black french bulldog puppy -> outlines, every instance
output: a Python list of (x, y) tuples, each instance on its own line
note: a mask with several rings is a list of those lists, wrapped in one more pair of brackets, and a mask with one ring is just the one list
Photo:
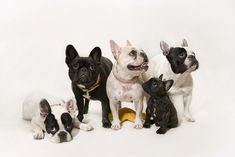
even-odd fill
[(75, 49), (72, 45), (68, 45), (66, 49), (66, 59), (65, 61), (69, 68), (69, 76), (72, 83), (72, 89), (76, 99), (77, 103), (78, 110), (79, 112), (77, 117), (81, 122), (83, 119), (83, 114), (88, 113), (88, 107), (90, 98), (91, 99), (100, 101), (102, 106), (102, 119), (103, 127), (107, 128), (111, 128), (111, 123), (108, 117), (110, 110), (109, 100), (106, 93), (106, 81), (112, 68), (112, 62), (108, 58), (102, 57), (101, 49), (99, 47), (95, 47), (90, 53), (89, 57), (80, 57)]
[(169, 89), (170, 89), (174, 82), (175, 81), (171, 80), (162, 81), (163, 74), (162, 76), (161, 74), (159, 78), (152, 78), (146, 82), (142, 85), (143, 89), (150, 95), (150, 97), (147, 104), (146, 113), (146, 118), (145, 122), (143, 126), (146, 128), (150, 128), (151, 124), (151, 118), (153, 118), (153, 120), (156, 126), (160, 126), (156, 133), (159, 134), (165, 134), (168, 129), (177, 127), (178, 125), (178, 121), (177, 114), (176, 110), (167, 93)]

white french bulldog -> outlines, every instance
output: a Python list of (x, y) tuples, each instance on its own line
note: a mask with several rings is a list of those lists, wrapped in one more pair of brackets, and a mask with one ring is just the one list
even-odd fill
[(193, 122), (195, 121), (192, 116), (190, 110), (190, 106), (192, 98), (193, 81), (191, 73), (199, 68), (199, 64), (192, 49), (189, 48), (186, 40), (184, 38), (181, 47), (170, 47), (166, 42), (162, 41), (160, 42), (160, 46), (163, 53), (152, 58), (149, 62), (149, 70), (142, 75), (144, 82), (148, 80), (152, 77), (159, 77), (162, 73), (165, 80), (171, 79), (175, 81), (169, 92), (169, 96), (175, 107), (177, 111), (179, 121), (180, 123), (184, 117), (188, 121)]
[(23, 103), (23, 119), (30, 121), (34, 132), (33, 139), (43, 139), (46, 133), (51, 141), (58, 143), (72, 141), (72, 131), (74, 127), (79, 128), (85, 131), (89, 131), (93, 129), (90, 125), (82, 123), (76, 118), (77, 113), (76, 100), (71, 98), (67, 103), (61, 99), (51, 95), (41, 92), (31, 92), (28, 96)]
[(138, 129), (142, 128), (143, 126), (141, 118), (141, 114), (143, 109), (143, 90), (141, 85), (139, 82), (138, 77), (144, 72), (148, 69), (148, 60), (147, 56), (142, 49), (138, 49), (132, 46), (128, 40), (126, 47), (120, 47), (112, 40), (110, 40), (110, 44), (113, 55), (116, 61), (113, 66), (110, 74), (107, 80), (106, 87), (107, 93), (108, 99), (109, 97), (111, 111), (113, 116), (113, 120), (111, 128), (115, 130), (121, 129), (119, 117), (118, 112), (121, 107), (121, 102), (124, 101), (129, 101), (127, 102), (133, 101), (135, 105), (136, 112), (136, 116), (135, 123), (134, 127)]

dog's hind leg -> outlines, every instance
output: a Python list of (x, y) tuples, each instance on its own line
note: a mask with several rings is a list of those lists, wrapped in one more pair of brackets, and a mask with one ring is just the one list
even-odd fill
[(192, 95), (192, 91), (188, 94), (190, 95), (185, 96), (184, 99), (184, 117), (186, 121), (191, 122), (195, 122), (195, 119), (192, 117), (191, 112), (191, 107)]
[(173, 95), (171, 96), (170, 97), (170, 98), (177, 112), (177, 113), (179, 124), (181, 124), (183, 118), (184, 112), (184, 104), (183, 95)]

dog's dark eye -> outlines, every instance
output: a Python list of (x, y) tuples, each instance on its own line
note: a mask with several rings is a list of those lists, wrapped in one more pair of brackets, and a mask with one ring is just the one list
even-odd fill
[(77, 70), (79, 68), (79, 64), (78, 63), (73, 65), (73, 69)]
[(73, 126), (74, 125), (69, 125), (71, 126), (66, 126), (66, 130), (70, 132), (71, 130), (72, 132)]
[(179, 56), (181, 58), (185, 58), (186, 56), (186, 54), (184, 53), (180, 53)]
[(58, 130), (54, 127), (50, 128), (49, 127), (49, 132), (53, 134), (55, 134), (57, 131)]
[(94, 70), (94, 66), (92, 64), (90, 67), (90, 70)]
[(137, 52), (134, 50), (133, 50), (128, 54), (133, 57), (136, 56)]
[(157, 82), (155, 81), (153, 81), (152, 84), (153, 86), (157, 86)]

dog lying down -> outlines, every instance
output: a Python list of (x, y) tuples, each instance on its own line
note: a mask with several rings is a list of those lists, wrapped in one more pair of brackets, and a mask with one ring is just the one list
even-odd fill
[(41, 92), (31, 92), (26, 98), (23, 103), (23, 119), (26, 120), (31, 121), (32, 128), (34, 133), (33, 137), (38, 140), (40, 139), (44, 139), (45, 135), (47, 136), (49, 140), (58, 143), (72, 141), (72, 131), (74, 127), (85, 131), (89, 131), (93, 129), (93, 127), (87, 124), (82, 123), (76, 118), (77, 113), (76, 100), (72, 98), (66, 102), (60, 98)]

